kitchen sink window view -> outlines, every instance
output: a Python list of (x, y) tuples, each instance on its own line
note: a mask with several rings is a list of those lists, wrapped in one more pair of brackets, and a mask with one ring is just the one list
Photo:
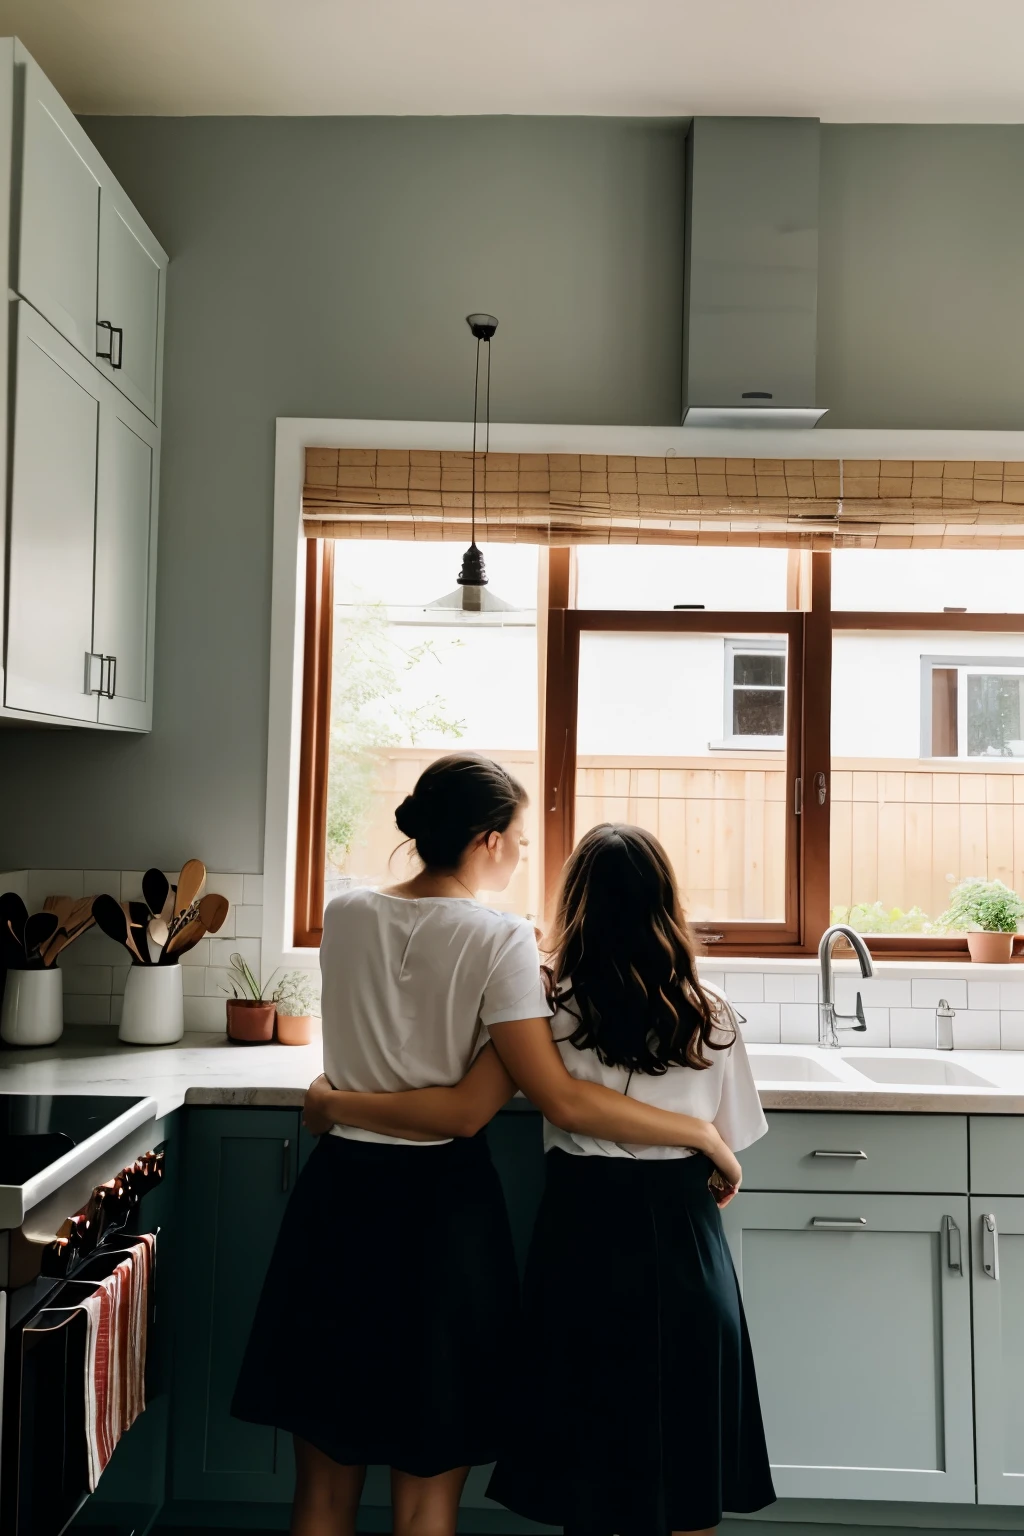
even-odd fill
[[(313, 898), (297, 902), (297, 942), (316, 943), (324, 900), (347, 885), (402, 878), (406, 859), (391, 813), (428, 761), (457, 747), (483, 751), (510, 765), (530, 790), (529, 847), (504, 904), (541, 920), (560, 864), (585, 830), (603, 820), (632, 821), (657, 833), (673, 859), (693, 922), (720, 953), (811, 952), (829, 920), (850, 920), (885, 954), (959, 953), (966, 941), (941, 925), (955, 883), (974, 876), (1024, 889), (1024, 635), (1024, 551), (843, 549), (827, 554), (780, 548), (585, 544), (575, 549), (497, 542), (482, 546), (489, 580), (483, 609), (469, 611), (455, 582), (461, 552), (454, 541), (309, 540), (303, 766), (305, 816), (300, 811), (299, 882)], [(310, 661), (330, 647), (330, 724), (321, 670), (317, 711)]]

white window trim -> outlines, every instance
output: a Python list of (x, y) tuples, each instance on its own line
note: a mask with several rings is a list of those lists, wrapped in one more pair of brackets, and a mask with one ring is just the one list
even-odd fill
[[(303, 540), (300, 526), (304, 457), (306, 446), (450, 450), (466, 450), (471, 440), (472, 423), (358, 419), (278, 418), (276, 422), (266, 809), (264, 843), (263, 965), (266, 974), (283, 966), (311, 966), (317, 962), (310, 950), (293, 947), (295, 842), (302, 675)], [(494, 451), (642, 456), (805, 458), (810, 448), (823, 458), (934, 459), (1024, 461), (1024, 432), (842, 429), (818, 426), (811, 440), (806, 430), (765, 428), (735, 429), (494, 423), (490, 429)]]
[[(1024, 655), (1016, 657), (977, 655), (921, 656), (921, 758), (933, 761), (951, 762), (964, 761), (979, 763), (986, 762), (1024, 762), (1024, 758), (987, 758), (983, 756), (968, 756), (965, 750), (967, 730), (966, 712), (959, 709), (960, 685), (961, 678), (972, 673), (988, 675), (996, 674), (1024, 676)], [(956, 670), (958, 674), (958, 751), (956, 757), (940, 757), (932, 752), (932, 672), (935, 668)]]

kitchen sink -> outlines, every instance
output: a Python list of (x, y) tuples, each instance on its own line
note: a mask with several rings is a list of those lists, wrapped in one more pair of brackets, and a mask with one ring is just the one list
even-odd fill
[(930, 1058), (847, 1056), (843, 1058), (848, 1066), (875, 1082), (924, 1086), (932, 1085), (991, 1088), (995, 1085), (972, 1071), (955, 1062)]
[(802, 1055), (762, 1054), (750, 1049), (749, 1057), (756, 1083), (808, 1081), (813, 1082), (837, 1082), (842, 1080), (818, 1060)]

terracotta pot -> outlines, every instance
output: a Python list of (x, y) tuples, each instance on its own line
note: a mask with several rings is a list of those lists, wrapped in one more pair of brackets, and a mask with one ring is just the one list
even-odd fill
[(971, 932), (966, 935), (972, 963), (1009, 963), (1012, 954), (1014, 935), (1009, 933), (995, 932)]
[(278, 1013), (276, 1030), (278, 1042), (285, 1045), (300, 1046), (310, 1044), (312, 1037), (313, 1021), (312, 1016), (296, 1016)]
[(273, 1039), (276, 1008), (274, 1002), (261, 1002), (245, 999), (229, 999), (226, 1005), (228, 1038), (238, 1043), (253, 1044), (271, 1043)]

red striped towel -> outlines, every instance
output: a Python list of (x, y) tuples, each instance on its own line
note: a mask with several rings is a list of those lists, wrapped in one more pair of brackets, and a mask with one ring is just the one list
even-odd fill
[(94, 1491), (121, 1435), (128, 1430), (145, 1407), (145, 1376), (149, 1285), (155, 1257), (156, 1235), (146, 1235), (129, 1248), (115, 1268), (79, 1306), (86, 1315), (87, 1337), (84, 1387), (85, 1399), (85, 1423), (90, 1491)]

